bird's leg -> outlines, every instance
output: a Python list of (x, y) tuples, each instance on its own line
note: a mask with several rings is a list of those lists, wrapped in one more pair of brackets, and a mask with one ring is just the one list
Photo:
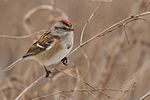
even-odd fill
[(49, 77), (49, 76), (52, 72), (46, 68), (45, 64), (44, 66), (46, 74), (45, 78), (46, 76), (46, 78)]
[(64, 57), (61, 61), (66, 67), (69, 63), (69, 62), (67, 57)]

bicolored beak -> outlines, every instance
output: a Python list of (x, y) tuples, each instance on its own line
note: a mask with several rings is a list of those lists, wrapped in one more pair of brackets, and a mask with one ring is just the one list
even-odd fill
[(69, 31), (74, 31), (74, 29), (73, 28), (69, 28), (68, 32)]

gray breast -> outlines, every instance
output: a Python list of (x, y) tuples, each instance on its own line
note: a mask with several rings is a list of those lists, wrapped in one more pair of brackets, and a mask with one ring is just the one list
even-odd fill
[(64, 43), (63, 47), (67, 49), (70, 49), (71, 50), (73, 46), (73, 33), (69, 33), (66, 37), (63, 38), (63, 45)]

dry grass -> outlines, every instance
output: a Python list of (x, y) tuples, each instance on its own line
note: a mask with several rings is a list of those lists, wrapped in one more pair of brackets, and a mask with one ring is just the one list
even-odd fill
[(25, 53), (32, 43), (37, 38), (56, 21), (63, 18), (68, 19), (68, 17), (73, 24), (75, 29), (75, 41), (74, 50), (68, 55), (70, 62), (67, 67), (60, 63), (49, 67), (53, 73), (50, 78), (45, 78), (44, 69), (37, 62), (29, 60), (20, 63), (10, 70), (0, 74), (0, 86), (1, 84), (0, 93), (0, 100), (72, 100), (150, 100), (150, 84), (149, 86), (150, 78), (150, 62), (149, 64), (150, 55), (149, 51), (150, 47), (150, 41), (149, 37), (150, 27), (150, 14), (149, 10), (150, 2), (149, 0), (102, 0), (103, 2), (99, 0), (65, 0), (52, 2), (47, 0), (15, 0), (11, 1), (5, 0), (0, 0), (0, 37), (1, 55), (0, 60), (1, 70), (5, 68), (19, 58)]

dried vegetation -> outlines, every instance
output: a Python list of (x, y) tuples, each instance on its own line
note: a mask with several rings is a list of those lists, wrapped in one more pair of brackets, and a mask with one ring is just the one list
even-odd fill
[(0, 100), (72, 100), (149, 100), (150, 98), (150, 51), (150, 10), (150, 0), (58, 0), (54, 1), (50, 0), (0, 0), (0, 45), (1, 49), (0, 58), (0, 69), (2, 70), (22, 56), (36, 39), (56, 21), (63, 18), (68, 19), (73, 23), (75, 30), (75, 43), (73, 51), (68, 56), (70, 62), (67, 67), (60, 63), (56, 65), (49, 66), (53, 73), (50, 78), (45, 78), (44, 69), (35, 61), (27, 60), (16, 65), (15, 67), (8, 71), (0, 73)]

